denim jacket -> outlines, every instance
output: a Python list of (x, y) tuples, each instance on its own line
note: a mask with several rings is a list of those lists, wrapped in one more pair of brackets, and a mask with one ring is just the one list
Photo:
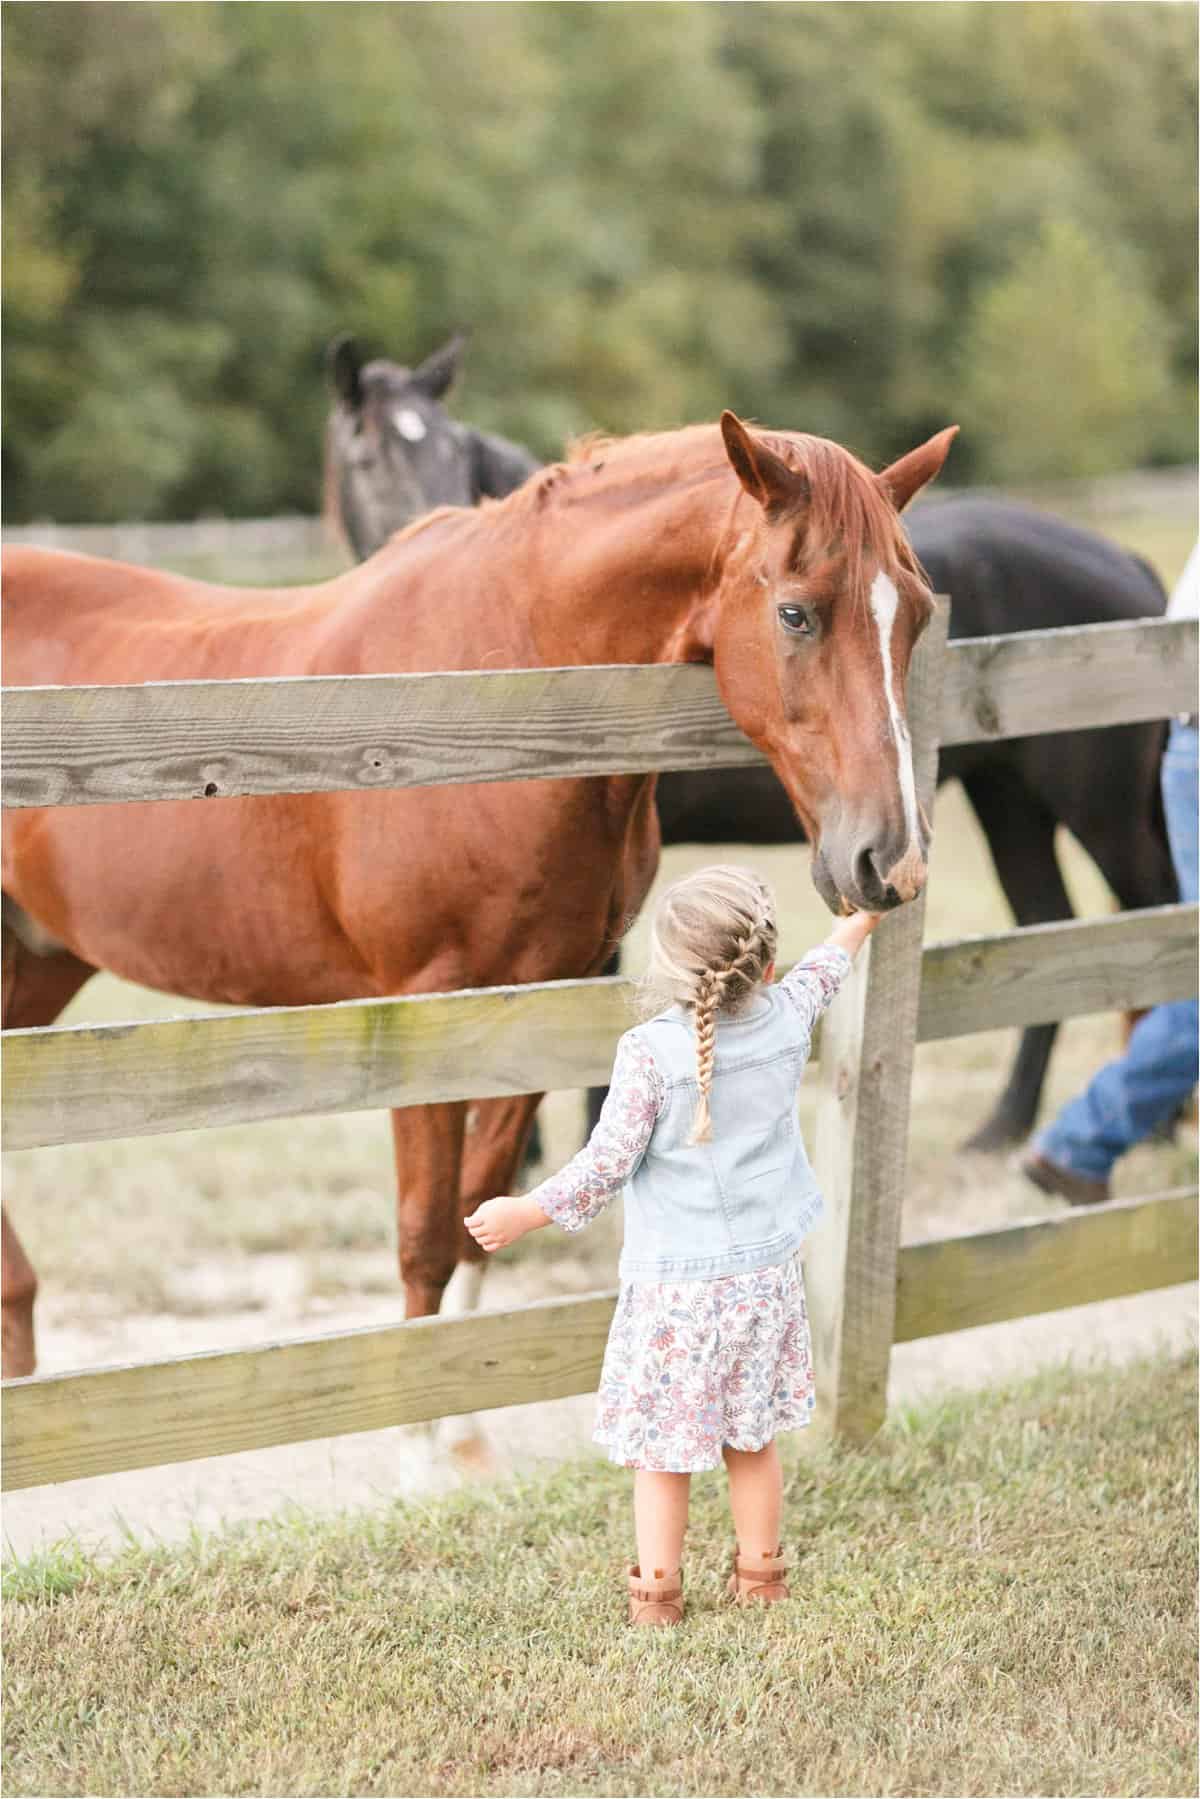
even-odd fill
[(796, 1100), (816, 1021), (850, 968), (844, 952), (823, 945), (776, 986), (760, 990), (743, 1014), (718, 1017), (711, 1096), (712, 1141), (689, 1145), (698, 1095), (695, 1036), (688, 1012), (676, 1006), (627, 1032), (620, 1042), (609, 1099), (590, 1143), (562, 1172), (530, 1196), (566, 1230), (579, 1229), (620, 1190), (625, 1198), (625, 1239), (618, 1272), (625, 1283), (719, 1278), (788, 1261), (823, 1214), (823, 1202), (801, 1137)]

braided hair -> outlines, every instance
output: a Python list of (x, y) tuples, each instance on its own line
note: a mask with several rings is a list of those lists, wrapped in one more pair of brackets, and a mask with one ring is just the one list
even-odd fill
[(712, 1134), (710, 1100), (714, 1070), (718, 1015), (737, 1012), (749, 1000), (775, 956), (777, 933), (774, 900), (767, 885), (751, 871), (735, 864), (706, 867), (674, 884), (662, 897), (651, 927), (651, 964), (645, 986), (654, 998), (668, 997), (691, 1010), (696, 1039), (699, 1094), (690, 1143), (710, 1141)]

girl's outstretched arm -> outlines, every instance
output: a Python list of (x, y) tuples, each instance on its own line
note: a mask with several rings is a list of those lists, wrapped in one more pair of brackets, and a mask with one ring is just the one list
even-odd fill
[(825, 941), (807, 954), (782, 980), (779, 987), (800, 1014), (810, 1034), (818, 1019), (830, 1004), (849, 973), (852, 959), (879, 923), (882, 914), (856, 913), (838, 921)]
[(524, 1196), (500, 1197), (482, 1203), (464, 1223), (476, 1241), (488, 1252), (503, 1248), (531, 1230), (555, 1222), (570, 1233), (581, 1228), (605, 1208), (641, 1162), (664, 1098), (661, 1079), (649, 1050), (638, 1036), (626, 1035), (619, 1044), (607, 1098), (592, 1135), (583, 1149), (559, 1172)]
[(864, 912), (855, 912), (837, 922), (826, 941), (827, 944), (843, 949), (852, 960), (864, 943), (882, 921), (883, 914)]

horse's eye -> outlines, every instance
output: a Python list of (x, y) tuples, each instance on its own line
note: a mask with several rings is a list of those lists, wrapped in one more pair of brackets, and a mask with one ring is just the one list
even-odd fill
[(805, 607), (798, 605), (783, 605), (778, 608), (778, 616), (785, 631), (790, 635), (802, 638), (809, 638), (815, 636), (815, 621), (811, 612)]

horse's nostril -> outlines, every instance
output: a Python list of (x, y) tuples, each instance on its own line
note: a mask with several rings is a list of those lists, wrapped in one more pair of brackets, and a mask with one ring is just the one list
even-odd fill
[(851, 864), (851, 873), (856, 890), (858, 903), (872, 910), (885, 911), (893, 908), (910, 895), (901, 893), (891, 878), (894, 872), (890, 866), (884, 867), (888, 854), (877, 845), (868, 844), (856, 851)]
[(853, 860), (852, 870), (856, 886), (862, 899), (870, 903), (882, 901), (886, 886), (877, 867), (875, 852), (871, 846), (858, 851)]

